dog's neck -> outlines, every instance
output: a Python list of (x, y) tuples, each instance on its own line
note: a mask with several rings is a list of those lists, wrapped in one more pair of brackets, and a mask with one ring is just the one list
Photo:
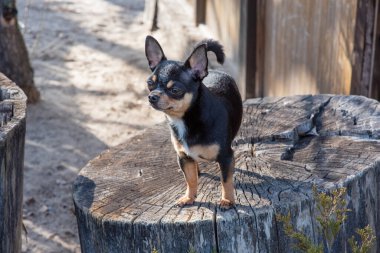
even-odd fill
[(210, 109), (205, 107), (210, 106), (210, 99), (213, 99), (212, 96), (208, 90), (208, 88), (201, 84), (197, 93), (197, 97), (194, 99), (193, 103), (185, 113), (184, 113), (183, 117), (178, 117), (167, 115), (166, 116), (168, 120), (171, 127), (172, 132), (178, 141), (186, 141), (187, 138), (191, 138), (192, 134), (207, 131), (207, 129), (202, 128), (202, 126), (211, 124), (205, 124), (205, 121), (213, 120), (212, 119), (214, 115), (206, 114), (208, 115), (202, 115)]

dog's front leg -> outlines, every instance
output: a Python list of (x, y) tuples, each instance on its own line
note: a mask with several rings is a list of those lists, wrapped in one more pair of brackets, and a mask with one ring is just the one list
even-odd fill
[(180, 206), (189, 205), (193, 204), (197, 194), (198, 174), (198, 164), (196, 161), (189, 157), (185, 155), (179, 155), (178, 158), (178, 163), (180, 167), (184, 174), (185, 179), (187, 184), (187, 189), (185, 195), (181, 197), (181, 198), (177, 200), (177, 205)]

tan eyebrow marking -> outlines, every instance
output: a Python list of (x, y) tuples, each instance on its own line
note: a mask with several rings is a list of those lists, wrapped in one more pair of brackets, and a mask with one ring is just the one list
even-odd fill
[(151, 79), (154, 81), (152, 82), (156, 82), (157, 80), (157, 76), (155, 75), (153, 75)]
[(167, 84), (167, 88), (170, 89), (174, 84), (174, 83), (171, 79)]

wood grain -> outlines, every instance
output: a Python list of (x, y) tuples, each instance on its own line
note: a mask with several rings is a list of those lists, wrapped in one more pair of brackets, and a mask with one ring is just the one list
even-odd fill
[[(175, 206), (176, 201), (186, 191), (186, 184), (176, 162), (176, 155), (170, 142), (169, 131), (167, 125), (158, 125), (139, 134), (123, 144), (101, 154), (82, 169), (74, 185), (73, 195), (79, 230), (82, 252), (151, 252), (154, 248), (161, 252), (188, 252), (191, 248), (198, 252), (292, 252), (291, 242), (284, 234), (282, 226), (276, 219), (276, 214), (290, 212), (294, 226), (303, 231), (315, 241), (321, 241), (315, 222), (317, 212), (310, 188), (314, 183), (321, 189), (329, 190), (343, 186), (347, 187), (348, 208), (352, 209), (333, 252), (343, 252), (347, 245), (347, 238), (354, 234), (354, 229), (369, 224), (380, 237), (380, 107), (377, 101), (357, 96), (338, 96), (320, 95), (253, 99), (245, 101), (243, 122), (239, 133), (233, 144), (236, 160), (234, 176), (236, 207), (223, 212), (218, 205), (221, 196), (220, 175), (216, 163), (201, 163), (200, 168), (198, 195), (194, 205), (181, 208)], [(380, 249), (379, 241), (375, 247)]]
[(26, 123), (25, 119), (26, 107), (26, 97), (21, 89), (0, 73), (0, 252), (9, 253), (16, 253), (21, 252), (22, 209), (23, 197), (23, 172), (24, 150), (25, 135)]
[(376, 98), (380, 98), (372, 95), (372, 79), (375, 77), (373, 73), (377, 71), (374, 61), (376, 50), (376, 25), (377, 21), (376, 18), (378, 10), (378, 0), (358, 0), (357, 9), (355, 31), (353, 59), (353, 69), (351, 87), (351, 94), (360, 95)]
[(359, 0), (338, 1), (334, 0), (313, 1), (291, 0), (279, 1), (269, 0), (266, 4), (266, 34), (265, 63), (264, 96), (281, 96), (298, 94), (319, 93), (350, 94), (351, 81), (355, 54), (362, 56), (365, 52), (356, 50), (354, 55), (354, 43), (357, 5)]

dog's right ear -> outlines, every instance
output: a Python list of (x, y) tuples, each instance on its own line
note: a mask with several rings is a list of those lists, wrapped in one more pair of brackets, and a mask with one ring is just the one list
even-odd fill
[(156, 39), (149, 35), (146, 37), (145, 44), (145, 52), (149, 65), (150, 69), (153, 71), (156, 67), (161, 61), (166, 60), (166, 58), (162, 49)]

